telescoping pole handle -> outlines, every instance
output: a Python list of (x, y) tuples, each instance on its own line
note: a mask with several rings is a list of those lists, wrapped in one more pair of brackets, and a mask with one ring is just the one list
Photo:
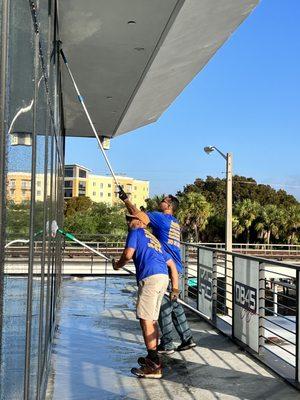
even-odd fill
[(78, 99), (81, 104), (83, 108), (90, 125), (95, 136), (101, 151), (103, 155), (108, 167), (117, 186), (120, 188), (120, 185), (113, 170), (103, 147), (91, 118), (87, 109), (83, 98), (79, 90), (73, 75), (69, 67), (67, 59), (62, 49), (60, 49), (60, 53), (61, 55), (68, 72), (73, 84), (77, 94)]

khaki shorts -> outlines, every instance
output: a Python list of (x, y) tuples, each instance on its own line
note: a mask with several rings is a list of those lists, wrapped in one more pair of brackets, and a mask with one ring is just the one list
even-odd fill
[(165, 293), (168, 287), (169, 279), (168, 275), (162, 274), (156, 274), (139, 281), (138, 288), (137, 308), (136, 312), (137, 318), (146, 320), (157, 321), (159, 314), (162, 300)]

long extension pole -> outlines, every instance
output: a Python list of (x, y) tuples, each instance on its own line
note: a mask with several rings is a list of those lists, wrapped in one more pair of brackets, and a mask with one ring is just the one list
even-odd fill
[(118, 188), (120, 188), (120, 185), (113, 170), (103, 147), (91, 118), (87, 109), (83, 98), (79, 90), (73, 75), (68, 64), (68, 62), (64, 53), (62, 49), (60, 49), (60, 53), (61, 55), (68, 72), (73, 84), (77, 94), (79, 102), (80, 102), (83, 108), (90, 125), (97, 141), (100, 149), (103, 155), (109, 169)]
[(89, 246), (83, 242), (79, 240), (73, 235), (59, 228), (57, 231), (57, 232), (61, 234), (67, 238), (77, 243), (83, 247), (87, 248), (90, 251), (94, 253), (108, 261), (111, 261), (111, 259), (100, 252)]

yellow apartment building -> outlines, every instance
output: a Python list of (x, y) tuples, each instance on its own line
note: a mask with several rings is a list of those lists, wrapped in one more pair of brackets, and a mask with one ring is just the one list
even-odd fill
[[(31, 173), (27, 172), (8, 172), (7, 177), (7, 198), (12, 201), (18, 204), (24, 201), (30, 201), (31, 195)], [(44, 201), (44, 174), (36, 174), (36, 201)]]
[[(82, 166), (75, 164), (65, 166), (65, 179), (64, 192), (65, 198), (68, 198), (80, 196), (86, 196), (95, 202), (104, 202), (111, 206), (120, 203), (118, 195), (118, 190), (112, 176), (93, 175), (90, 170)], [(117, 179), (120, 184), (128, 195), (130, 200), (138, 207), (145, 206), (145, 201), (149, 196), (149, 181), (133, 179), (134, 178), (121, 175), (117, 175)]]
[[(112, 177), (111, 176), (93, 175), (90, 170), (80, 165), (65, 165), (64, 196), (67, 198), (82, 196), (86, 196), (95, 202), (104, 202), (111, 206), (119, 203), (118, 190)], [(7, 182), (8, 188), (7, 192), (8, 200), (11, 200), (18, 204), (24, 201), (30, 201), (31, 195), (31, 173), (25, 172), (9, 172), (7, 175)], [(149, 181), (135, 179), (127, 176), (120, 175), (116, 178), (131, 200), (137, 207), (145, 206), (145, 199), (149, 197)], [(36, 182), (35, 195), (37, 201), (44, 201), (44, 174), (36, 174)], [(49, 183), (47, 186), (49, 192)]]

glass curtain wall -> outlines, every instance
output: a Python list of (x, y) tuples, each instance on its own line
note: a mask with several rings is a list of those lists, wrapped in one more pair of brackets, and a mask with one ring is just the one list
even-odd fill
[(63, 188), (64, 138), (62, 124), (60, 76), (60, 67), (56, 44), (57, 36), (57, 24), (56, 5), (54, 0), (25, 1), (21, 0), (0, 0), (1, 17), (0, 22), (1, 33), (0, 44), (1, 53), (0, 108), (1, 139), (0, 146), (0, 184), (1, 188), (0, 215), (0, 373), (0, 400), (37, 399), (44, 399), (52, 339), (55, 328), (55, 310), (58, 297), (61, 275), (62, 238), (56, 235), (55, 225), (61, 226), (63, 215)]

